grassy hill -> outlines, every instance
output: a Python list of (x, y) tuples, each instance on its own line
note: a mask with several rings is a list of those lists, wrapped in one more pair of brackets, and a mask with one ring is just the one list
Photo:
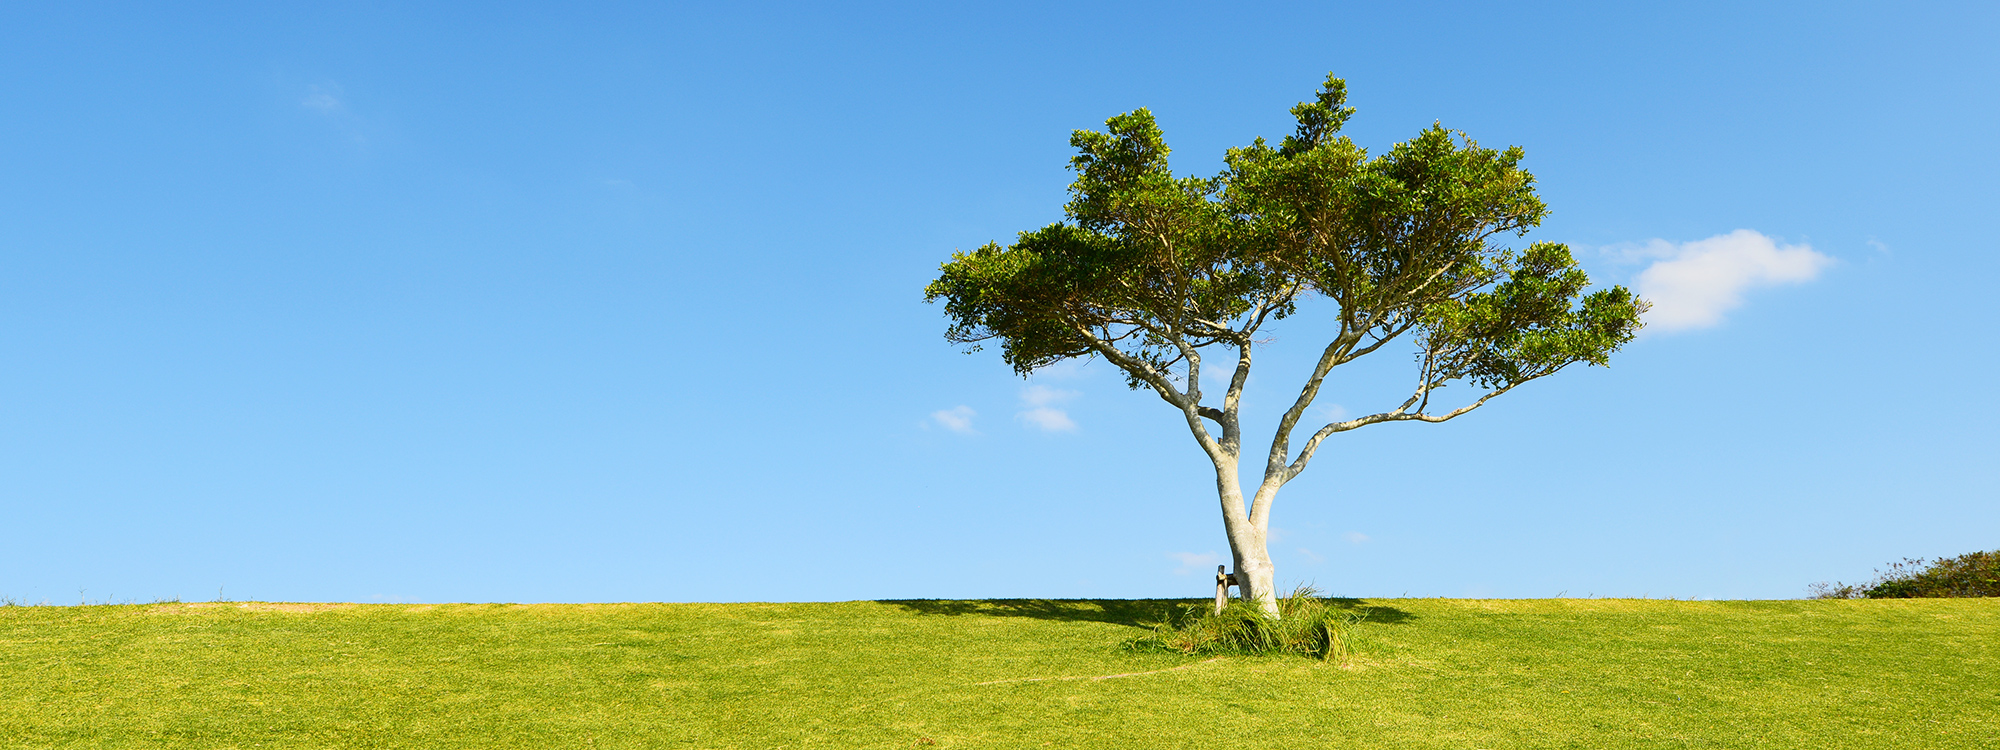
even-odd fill
[(1614, 600), (1401, 600), (1344, 601), (1367, 615), (1346, 665), (1283, 657), (1202, 658), (1120, 650), (1170, 604), (1162, 601), (931, 601), (782, 604), (451, 605), (321, 605), (234, 603), (0, 608), (0, 747), (465, 748), (1250, 748), (1359, 746), (1409, 748), (2000, 748), (2000, 599), (1717, 602)]

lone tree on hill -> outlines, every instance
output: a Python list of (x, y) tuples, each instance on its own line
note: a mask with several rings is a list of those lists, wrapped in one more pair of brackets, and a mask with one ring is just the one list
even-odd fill
[[(1272, 503), (1281, 487), (1300, 474), (1328, 436), (1369, 425), (1404, 421), (1443, 422), (1470, 412), (1502, 393), (1580, 361), (1600, 366), (1635, 334), (1647, 304), (1622, 286), (1585, 293), (1590, 281), (1563, 244), (1534, 243), (1519, 251), (1500, 245), (1501, 234), (1523, 235), (1546, 215), (1517, 146), (1497, 152), (1436, 124), (1373, 159), (1338, 131), (1351, 114), (1343, 80), (1329, 76), (1315, 99), (1292, 108), (1298, 127), (1274, 149), (1262, 140), (1227, 152), (1224, 171), (1212, 178), (1173, 176), (1161, 132), (1146, 108), (1112, 117), (1103, 132), (1076, 130), (1067, 220), (1019, 236), (1015, 243), (956, 253), (926, 289), (926, 302), (944, 301), (952, 343), (999, 342), (1004, 360), (1022, 375), (1067, 358), (1099, 356), (1122, 369), (1133, 389), (1149, 388), (1180, 413), (1213, 467), (1241, 594), (1275, 616), (1274, 570), (1266, 547)], [(1338, 325), (1297, 397), (1278, 421), (1261, 477), (1247, 500), (1238, 474), (1242, 442), (1239, 405), (1260, 327), (1293, 314), (1300, 302), (1323, 296), (1338, 308)], [(1414, 391), (1395, 409), (1322, 425), (1293, 451), (1293, 434), (1331, 369), (1369, 354), (1402, 337), (1416, 346)], [(1212, 346), (1234, 354), (1233, 374), (1218, 404), (1202, 390), (1201, 367)], [(1435, 404), (1438, 390), (1453, 382), (1471, 383), (1482, 392), (1449, 408)]]

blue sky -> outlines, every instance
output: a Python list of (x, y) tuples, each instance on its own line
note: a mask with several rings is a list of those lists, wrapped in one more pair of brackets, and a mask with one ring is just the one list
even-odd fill
[[(1273, 508), (1279, 580), (1355, 596), (1795, 598), (1814, 580), (1860, 580), (1887, 560), (2000, 548), (1999, 410), (1976, 387), (1996, 366), (1994, 175), (2000, 172), (2000, 11), (1989, 4), (1429, 5), (660, 6), (655, 4), (162, 6), (8, 3), (0, 11), (0, 595), (23, 601), (212, 599), (400, 601), (833, 600), (882, 597), (1199, 597), (1226, 546), (1205, 460), (1172, 411), (1096, 362), (1015, 378), (993, 353), (959, 354), (920, 291), (948, 254), (1060, 219), (1069, 132), (1142, 105), (1156, 112), (1183, 173), (1212, 174), (1225, 148), (1289, 131), (1287, 111), (1331, 71), (1349, 80), (1355, 140), (1376, 152), (1437, 120), (1491, 145), (1521, 144), (1553, 214), (1529, 239), (1569, 242), (1598, 281), (1633, 285), (1663, 301), (1650, 331), (1605, 368), (1564, 371), (1448, 425), (1382, 425), (1336, 436)], [(1325, 318), (1311, 311), (1272, 331), (1246, 406), (1252, 426), (1301, 381)], [(1322, 413), (1363, 413), (1399, 402), (1408, 358), (1388, 349), (1330, 381)]]

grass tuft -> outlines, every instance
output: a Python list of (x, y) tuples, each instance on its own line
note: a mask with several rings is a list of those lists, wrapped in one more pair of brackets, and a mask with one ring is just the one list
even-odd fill
[(1150, 633), (1126, 642), (1125, 648), (1136, 651), (1164, 651), (1192, 655), (1240, 654), (1245, 655), (1293, 654), (1328, 661), (1344, 661), (1349, 654), (1352, 630), (1363, 616), (1340, 610), (1311, 586), (1301, 586), (1278, 601), (1279, 617), (1270, 617), (1251, 601), (1233, 600), (1218, 614), (1207, 603), (1183, 605), (1179, 614), (1171, 615)]

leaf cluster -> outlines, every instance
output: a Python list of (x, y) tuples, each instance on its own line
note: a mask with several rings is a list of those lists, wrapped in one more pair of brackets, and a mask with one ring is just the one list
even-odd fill
[(1297, 130), (1274, 147), (1261, 140), (1227, 151), (1224, 170), (1213, 178), (1175, 177), (1168, 165), (1169, 150), (1152, 113), (1142, 109), (1108, 119), (1104, 130), (1074, 132), (1074, 173), (1065, 220), (1018, 236), (1015, 242), (956, 253), (926, 289), (926, 301), (944, 301), (950, 341), (972, 345), (998, 341), (1004, 361), (1022, 374), (1070, 357), (1102, 355), (1127, 371), (1132, 387), (1151, 385), (1170, 401), (1199, 404), (1199, 351), (1216, 343), (1247, 351), (1262, 324), (1291, 315), (1302, 300), (1319, 297), (1337, 304), (1339, 325), (1327, 354), (1336, 365), (1413, 331), (1423, 365), (1419, 394), (1460, 379), (1497, 392), (1579, 361), (1599, 366), (1637, 331), (1645, 303), (1621, 287), (1586, 293), (1591, 283), (1564, 246), (1540, 242), (1518, 253), (1497, 239), (1526, 233), (1547, 215), (1519, 148), (1490, 149), (1437, 124), (1373, 157), (1338, 131), (1352, 115), (1343, 81), (1330, 75), (1314, 99), (1292, 108)]
[(1079, 152), (1070, 165), (1077, 174), (1065, 212), (1069, 220), (1021, 234), (1011, 246), (989, 244), (969, 253), (957, 253), (926, 291), (926, 301), (944, 300), (952, 323), (946, 337), (958, 343), (1000, 340), (1004, 359), (1022, 375), (1062, 359), (1094, 353), (1093, 337), (1127, 346), (1125, 351), (1161, 370), (1180, 360), (1175, 341), (1197, 348), (1228, 339), (1233, 332), (1215, 322), (1239, 318), (1272, 277), (1240, 259), (1236, 222), (1214, 198), (1220, 184), (1218, 179), (1174, 178), (1168, 166), (1169, 151), (1150, 112), (1143, 109), (1108, 119), (1105, 132), (1077, 131), (1070, 140)]

